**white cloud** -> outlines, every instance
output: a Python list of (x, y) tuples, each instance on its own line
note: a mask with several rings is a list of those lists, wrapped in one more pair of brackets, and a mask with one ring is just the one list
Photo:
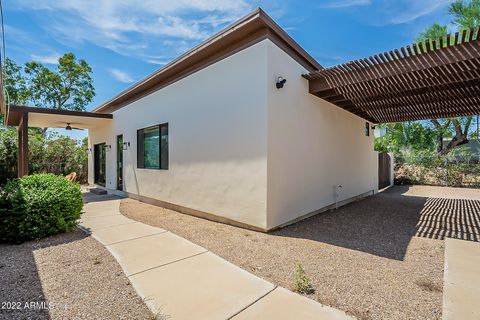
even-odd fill
[(53, 54), (45, 55), (41, 55), (31, 54), (31, 59), (38, 62), (46, 64), (58, 64), (58, 59), (61, 57), (60, 54), (56, 53), (51, 53)]
[[(164, 54), (168, 52), (174, 55), (178, 54), (176, 44), (182, 41), (187, 41), (189, 47), (211, 34), (222, 26), (235, 20), (253, 8), (244, 0), (104, 0), (100, 1), (96, 0), (17, 0), (15, 4), (16, 8), (21, 9), (38, 10), (49, 17), (49, 23), (44, 25), (45, 29), (53, 35), (55, 39), (65, 44), (89, 42), (127, 56), (135, 56), (147, 60), (146, 56), (150, 54)], [(171, 41), (171, 45), (165, 46), (160, 45), (165, 40)]]
[(404, 10), (397, 10), (390, 12), (390, 18), (389, 20), (391, 24), (401, 24), (410, 22), (415, 20), (424, 16), (430, 15), (436, 11), (445, 7), (452, 1), (450, 0), (427, 0), (419, 1), (413, 0), (404, 1), (405, 5)]
[(123, 83), (131, 83), (135, 81), (129, 74), (123, 71), (116, 69), (109, 69), (110, 74), (117, 80)]
[(322, 8), (345, 8), (357, 6), (365, 6), (370, 5), (372, 4), (372, 0), (340, 0), (336, 1), (332, 1), (320, 6)]

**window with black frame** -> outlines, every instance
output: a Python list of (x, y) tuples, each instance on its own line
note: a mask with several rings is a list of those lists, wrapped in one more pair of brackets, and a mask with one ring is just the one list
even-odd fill
[(154, 169), (160, 169), (167, 170), (169, 166), (169, 157), (168, 134), (168, 123), (162, 124), (141, 129), (137, 131), (137, 168)]

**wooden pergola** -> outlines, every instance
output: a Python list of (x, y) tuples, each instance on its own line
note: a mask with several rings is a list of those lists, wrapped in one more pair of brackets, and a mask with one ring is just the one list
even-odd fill
[(310, 73), (302, 76), (309, 80), (309, 92), (363, 118), (373, 123), (387, 123), (475, 115), (480, 114), (480, 46), (479, 29), (465, 31), (434, 40), (416, 44)]

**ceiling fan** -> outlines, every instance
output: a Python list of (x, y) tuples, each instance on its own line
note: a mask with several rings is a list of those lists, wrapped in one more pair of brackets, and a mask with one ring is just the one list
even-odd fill
[(72, 123), (67, 123), (67, 126), (64, 128), (68, 131), (75, 130), (84, 130), (83, 128), (79, 128), (73, 127), (70, 125)]

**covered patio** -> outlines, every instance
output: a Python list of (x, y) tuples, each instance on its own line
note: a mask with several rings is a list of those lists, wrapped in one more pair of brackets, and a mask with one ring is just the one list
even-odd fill
[(14, 126), (18, 128), (18, 177), (22, 177), (28, 174), (28, 127), (45, 128), (70, 128), (87, 129), (104, 125), (109, 124), (113, 118), (113, 114), (108, 114), (62, 110), (22, 106), (9, 106), (4, 113), (4, 124), (8, 126)]

